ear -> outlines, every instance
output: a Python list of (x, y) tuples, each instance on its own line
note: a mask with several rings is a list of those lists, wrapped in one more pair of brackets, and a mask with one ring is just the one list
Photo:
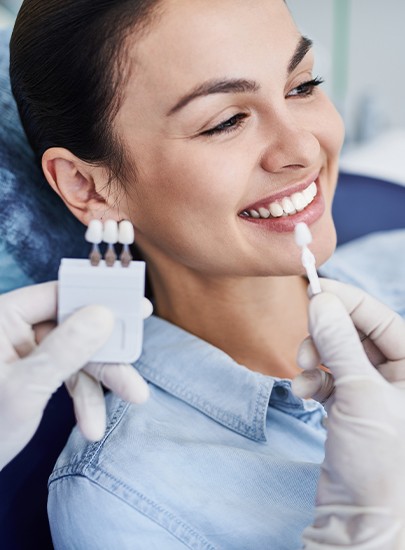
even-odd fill
[(42, 158), (42, 169), (48, 182), (54, 190), (62, 199), (71, 211), (80, 221), (86, 225), (93, 219), (109, 218), (120, 221), (125, 215), (118, 207), (117, 195), (110, 187), (107, 172), (105, 168), (90, 165), (74, 155), (67, 149), (54, 147), (46, 150)]

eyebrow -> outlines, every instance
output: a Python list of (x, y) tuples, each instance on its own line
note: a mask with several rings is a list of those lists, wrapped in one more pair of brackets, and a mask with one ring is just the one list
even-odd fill
[(170, 116), (184, 107), (193, 100), (199, 97), (220, 93), (242, 93), (258, 91), (259, 85), (254, 81), (243, 79), (227, 79), (223, 80), (214, 80), (208, 81), (198, 86), (189, 93), (181, 98), (170, 110), (166, 116)]
[[(197, 98), (213, 94), (224, 93), (245, 93), (258, 91), (260, 88), (259, 84), (254, 81), (245, 79), (220, 79), (218, 80), (211, 80), (199, 85), (190, 92), (184, 96), (168, 111), (167, 116), (170, 116), (179, 111), (192, 101)], [(312, 46), (312, 41), (306, 37), (301, 36), (296, 48), (289, 62), (287, 70), (288, 76), (298, 66), (309, 50)]]
[(312, 40), (304, 36), (301, 36), (300, 39), (288, 65), (287, 74), (290, 75), (294, 70), (301, 62), (305, 56), (311, 48), (313, 44)]

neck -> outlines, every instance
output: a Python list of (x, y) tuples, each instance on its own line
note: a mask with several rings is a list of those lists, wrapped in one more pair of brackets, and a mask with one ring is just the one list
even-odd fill
[(282, 378), (293, 378), (299, 371), (296, 361), (298, 346), (307, 334), (307, 308), (308, 300), (306, 292), (307, 283), (302, 277), (222, 278), (211, 279), (187, 272), (176, 271), (176, 276), (162, 278), (151, 264), (150, 275), (155, 295), (157, 314), (167, 320), (219, 348), (231, 356), (234, 360), (252, 370)]

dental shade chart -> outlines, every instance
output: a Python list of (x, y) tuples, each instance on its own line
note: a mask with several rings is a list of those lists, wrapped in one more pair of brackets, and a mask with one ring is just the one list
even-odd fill
[(310, 230), (305, 222), (300, 222), (295, 226), (294, 233), (296, 245), (301, 248), (301, 261), (306, 271), (313, 295), (320, 293), (321, 289), (318, 275), (316, 269), (316, 261), (314, 256), (307, 246), (312, 242), (312, 236)]
[[(93, 245), (88, 260), (63, 258), (59, 270), (58, 301), (58, 322), (60, 323), (77, 310), (87, 305), (96, 304), (107, 306), (115, 314), (115, 325), (110, 340), (93, 356), (92, 361), (111, 363), (131, 363), (138, 359), (142, 351), (143, 331), (143, 308), (145, 281), (145, 261), (133, 261), (129, 248), (134, 241), (134, 230), (132, 225), (127, 219), (118, 223), (114, 220), (107, 220), (103, 223), (99, 220), (92, 220), (89, 225), (85, 234), (85, 240)], [(102, 241), (108, 246), (103, 261), (99, 246)], [(122, 245), (122, 252), (118, 261), (115, 247), (116, 242)]]

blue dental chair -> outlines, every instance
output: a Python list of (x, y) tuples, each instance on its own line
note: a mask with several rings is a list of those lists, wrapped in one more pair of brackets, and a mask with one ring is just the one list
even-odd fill
[[(1, 115), (0, 138), (0, 293), (26, 285), (56, 279), (61, 257), (85, 257), (89, 250), (83, 243), (84, 228), (69, 212), (47, 184), (25, 138), (10, 89), (8, 74), (8, 50), (9, 32), (1, 31), (0, 36), (0, 109)], [(71, 403), (65, 389), (61, 388), (51, 399), (42, 422), (33, 440), (0, 474), (0, 547), (4, 550), (46, 550), (52, 548), (46, 512), (47, 480), (53, 466), (67, 439), (74, 422)], [(405, 228), (405, 188), (381, 180), (342, 173), (333, 207), (337, 228), (339, 245), (375, 231)], [(363, 207), (365, 195), (368, 200), (368, 208)]]

